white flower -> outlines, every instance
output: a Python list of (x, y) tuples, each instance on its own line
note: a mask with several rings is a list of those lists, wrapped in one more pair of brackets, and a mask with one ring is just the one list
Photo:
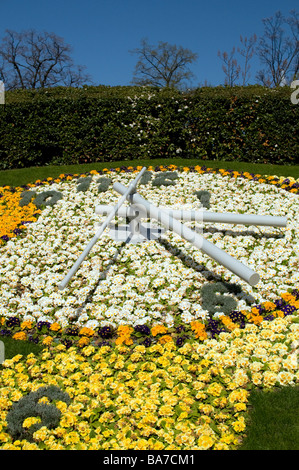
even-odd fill
[[(209, 313), (201, 308), (200, 289), (212, 274), (224, 277), (225, 281), (236, 284), (242, 288), (242, 294), (227, 293), (237, 301), (237, 309), (250, 311), (252, 300), (256, 304), (275, 299), (288, 288), (298, 284), (299, 276), (297, 267), (299, 228), (298, 219), (299, 199), (297, 194), (289, 193), (274, 185), (260, 184), (250, 180), (214, 174), (201, 174), (188, 172), (179, 174), (176, 185), (161, 189), (148, 184), (139, 188), (140, 193), (155, 204), (165, 207), (193, 209), (201, 206), (193, 191), (201, 188), (211, 192), (211, 210), (216, 212), (243, 211), (254, 214), (288, 215), (288, 224), (286, 228), (262, 227), (222, 224), (204, 224), (204, 237), (259, 273), (261, 279), (258, 286), (251, 286), (171, 231), (166, 231), (163, 236), (175, 249), (180, 251), (180, 258), (154, 240), (138, 245), (125, 245), (121, 250), (116, 262), (110, 264), (119, 247), (105, 231), (64, 292), (57, 292), (58, 284), (82, 252), (94, 232), (94, 223), (101, 220), (93, 211), (98, 202), (97, 183), (98, 174), (94, 177), (86, 193), (76, 191), (77, 181), (55, 183), (54, 187), (63, 193), (63, 200), (53, 207), (45, 208), (36, 222), (27, 226), (27, 237), (17, 240), (10, 240), (4, 247), (0, 247), (0, 310), (4, 316), (27, 315), (59, 319), (65, 324), (72, 323), (79, 307), (85, 302), (88, 295), (92, 295), (91, 301), (79, 318), (79, 324), (83, 325), (90, 321), (111, 322), (117, 325), (119, 321), (134, 323), (146, 320), (151, 324), (157, 320), (172, 323), (165, 313), (165, 305), (179, 306), (182, 321), (189, 322), (196, 318), (206, 319)], [(135, 174), (117, 174), (111, 173), (112, 182), (119, 181), (127, 187)], [(114, 204), (120, 199), (113, 190), (101, 194), (101, 203)], [(106, 279), (98, 281), (105, 271)], [(43, 192), (44, 188), (39, 186), (37, 193)], [(198, 264), (203, 269), (195, 269)]]
[(184, 311), (189, 310), (191, 306), (191, 303), (189, 301), (185, 300), (181, 301), (183, 302), (180, 302), (178, 306), (179, 308), (180, 309)]

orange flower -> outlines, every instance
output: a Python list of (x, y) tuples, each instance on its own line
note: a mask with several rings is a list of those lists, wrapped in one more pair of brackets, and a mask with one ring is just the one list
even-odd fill
[(165, 344), (165, 343), (173, 341), (172, 337), (169, 335), (164, 335), (159, 339), (159, 343), (161, 344)]
[(167, 332), (167, 328), (165, 326), (161, 325), (157, 325), (155, 326), (151, 329), (151, 332), (154, 337), (155, 336), (158, 334), (168, 333)]
[(32, 327), (32, 322), (30, 321), (25, 321), (21, 323), (21, 327), (22, 331), (24, 329), (31, 329)]
[(255, 314), (259, 314), (259, 310), (255, 307), (254, 306), (251, 310), (252, 313)]
[(90, 340), (90, 339), (85, 336), (83, 336), (78, 342), (79, 346), (82, 347), (83, 347), (89, 344)]
[(191, 327), (192, 329), (195, 333), (195, 337), (198, 339), (203, 340), (207, 338), (207, 334), (205, 330), (205, 326), (203, 323), (196, 321), (192, 321), (191, 323)]
[(80, 330), (79, 335), (86, 336), (93, 336), (95, 332), (91, 328), (85, 327), (84, 327)]
[(49, 345), (52, 343), (53, 339), (51, 336), (48, 336), (44, 338), (42, 342), (43, 344), (48, 346)]
[(233, 322), (232, 321), (229, 317), (224, 315), (225, 316), (221, 316), (221, 318), (220, 318), (222, 322), (226, 327), (227, 329), (231, 331), (239, 327), (238, 326), (238, 325)]
[(283, 311), (279, 310), (278, 309), (275, 313), (274, 311), (274, 316), (281, 318), (284, 318), (285, 315), (284, 315)]
[(129, 335), (133, 332), (133, 328), (129, 326), (125, 325), (120, 325), (117, 330), (117, 333), (122, 336), (123, 335)]
[(287, 292), (282, 294), (281, 293), (281, 297), (287, 302), (289, 302), (295, 300), (294, 296), (290, 293)]
[(276, 306), (273, 302), (267, 301), (269, 302), (265, 302), (263, 305), (264, 308), (268, 311), (274, 310), (276, 307)]
[(27, 338), (27, 336), (25, 332), (18, 332), (14, 334), (12, 338), (16, 340), (26, 340)]
[[(4, 191), (2, 187), (1, 192), (3, 196), (0, 200), (0, 237), (7, 235), (9, 238), (16, 237), (14, 230), (17, 229), (26, 230), (26, 226), (22, 225), (22, 221), (33, 221), (37, 220), (35, 216), (33, 218), (33, 214), (37, 214), (42, 212), (32, 203), (22, 207), (18, 204), (21, 198), (22, 187), (21, 189), (13, 193), (9, 191)], [(4, 244), (4, 241), (0, 240), (0, 244)]]
[(128, 336), (121, 336), (116, 339), (115, 344), (118, 345), (122, 344), (129, 345), (133, 344), (133, 340)]
[(51, 324), (50, 329), (52, 331), (58, 331), (62, 328), (61, 327), (57, 322), (53, 322), (55, 323)]
[(129, 326), (125, 325), (121, 325), (118, 327), (117, 334), (120, 336), (116, 339), (115, 344), (118, 345), (125, 343), (123, 344), (129, 345), (133, 344), (133, 340), (130, 337), (131, 333), (133, 332), (133, 328)]
[[(253, 313), (254, 314), (250, 313), (246, 313), (248, 314), (246, 315), (249, 321), (250, 321), (256, 325), (258, 325), (264, 320), (263, 316)], [(253, 310), (258, 310), (255, 308), (253, 308), (252, 311), (253, 312)]]

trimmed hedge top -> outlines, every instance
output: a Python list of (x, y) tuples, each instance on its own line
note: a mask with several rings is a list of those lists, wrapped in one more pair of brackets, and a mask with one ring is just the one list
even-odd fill
[(0, 108), (0, 170), (59, 164), (76, 164), (101, 161), (105, 162), (150, 158), (154, 159), (179, 157), (213, 160), (234, 160), (254, 163), (297, 164), (299, 160), (298, 143), (299, 107), (291, 103), (291, 90), (287, 87), (272, 89), (259, 86), (202, 88), (183, 93), (176, 90), (151, 87), (109, 87), (105, 86), (91, 87), (87, 86), (82, 88), (69, 88), (59, 87), (47, 89), (10, 91), (6, 93), (6, 105)]

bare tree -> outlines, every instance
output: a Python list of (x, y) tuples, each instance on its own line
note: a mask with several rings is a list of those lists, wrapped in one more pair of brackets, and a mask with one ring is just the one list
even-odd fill
[(63, 38), (59, 37), (53, 33), (44, 32), (40, 33), (33, 29), (19, 33), (10, 30), (6, 30), (6, 34), (0, 47), (0, 59), (2, 59), (2, 65), (0, 65), (0, 75), (5, 83), (7, 89), (31, 89), (49, 87), (57, 85), (79, 86), (90, 81), (89, 75), (82, 73), (85, 67), (79, 66), (74, 66), (73, 62), (70, 56), (71, 48), (68, 44), (65, 44)]
[(291, 10), (289, 18), (285, 18), (280, 11), (276, 12), (274, 17), (266, 18), (262, 20), (265, 28), (264, 33), (259, 42), (257, 52), (261, 61), (265, 68), (257, 72), (257, 78), (262, 84), (269, 87), (274, 86), (279, 86), (283, 80), (287, 83), (293, 80), (298, 73), (299, 61), (299, 19), (298, 14), (295, 10)]
[(222, 52), (218, 51), (218, 56), (223, 62), (222, 69), (225, 75), (225, 84), (229, 86), (234, 86), (234, 85), (236, 81), (239, 77), (241, 68), (234, 56), (235, 54), (235, 48), (234, 46), (230, 54), (226, 52)]
[(141, 40), (141, 47), (130, 52), (139, 54), (139, 59), (135, 67), (132, 83), (138, 85), (151, 85), (161, 87), (174, 87), (179, 88), (184, 87), (189, 80), (194, 76), (188, 67), (192, 63), (197, 60), (198, 55), (190, 50), (180, 46), (172, 45), (166, 42), (159, 42), (157, 46), (149, 45), (147, 39)]
[(245, 86), (247, 83), (250, 76), (249, 69), (250, 71), (250, 65), (249, 63), (253, 56), (255, 52), (255, 46), (257, 39), (256, 33), (249, 38), (240, 36), (240, 41), (243, 47), (242, 50), (239, 46), (237, 49), (238, 53), (244, 58), (244, 66), (243, 70), (241, 70), (243, 81), (242, 85)]

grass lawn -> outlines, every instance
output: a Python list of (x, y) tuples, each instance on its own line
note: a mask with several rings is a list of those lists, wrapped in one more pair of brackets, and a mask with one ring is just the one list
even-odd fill
[(247, 436), (239, 450), (299, 450), (299, 424), (298, 420), (299, 414), (299, 387), (287, 387), (284, 389), (275, 390), (268, 392), (255, 390), (251, 392), (250, 399), (251, 408), (250, 413), (250, 425), (247, 431)]
[(21, 341), (15, 340), (9, 337), (5, 337), (1, 336), (1, 340), (4, 344), (5, 350), (5, 359), (10, 359), (19, 354), (21, 354), (25, 356), (31, 353), (37, 354), (41, 352), (43, 348), (42, 346), (33, 343), (28, 341)]
[(46, 178), (50, 176), (54, 178), (63, 173), (78, 174), (88, 172), (92, 170), (100, 170), (104, 168), (116, 168), (122, 166), (147, 166), (168, 165), (173, 164), (179, 166), (205, 166), (211, 168), (231, 169), (238, 171), (246, 171), (250, 173), (265, 175), (290, 176), (296, 179), (299, 178), (299, 165), (292, 166), (257, 164), (250, 164), (246, 162), (222, 161), (208, 160), (186, 159), (179, 158), (175, 159), (162, 159), (134, 160), (130, 161), (95, 163), (79, 165), (69, 165), (38, 167), (34, 167), (22, 169), (6, 170), (0, 172), (0, 186), (17, 186), (29, 183), (33, 183), (37, 180)]
[[(249, 425), (246, 431), (246, 437), (239, 450), (299, 450), (299, 425), (298, 421), (299, 411), (299, 387), (284, 387), (269, 391), (255, 389), (250, 396), (249, 419)], [(8, 170), (0, 172), (0, 186), (19, 186), (49, 177), (56, 177), (63, 173), (78, 174), (105, 168), (115, 168), (123, 166), (150, 166), (174, 164), (178, 166), (204, 166), (212, 168), (232, 169), (238, 171), (246, 171), (250, 173), (265, 175), (272, 175), (299, 178), (299, 166), (290, 166), (255, 164), (250, 164), (242, 162), (206, 161), (179, 159), (162, 159), (160, 160), (140, 160), (120, 162), (111, 162), (80, 165), (38, 167), (14, 170)], [(41, 346), (26, 341), (17, 341), (7, 337), (0, 337), (5, 345), (5, 358), (9, 359), (18, 354), (26, 355), (32, 352), (37, 355), (42, 350)]]

